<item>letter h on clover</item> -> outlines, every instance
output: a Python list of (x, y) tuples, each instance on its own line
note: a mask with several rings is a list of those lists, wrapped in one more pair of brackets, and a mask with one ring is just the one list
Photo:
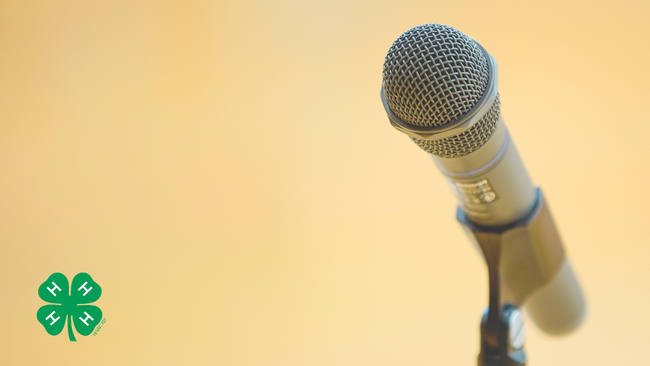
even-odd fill
[(95, 327), (102, 319), (102, 312), (99, 307), (91, 305), (80, 305), (94, 302), (98, 300), (103, 292), (101, 288), (88, 273), (79, 273), (73, 278), (71, 292), (68, 283), (67, 277), (61, 273), (54, 273), (39, 287), (38, 294), (43, 301), (57, 305), (44, 305), (37, 312), (37, 319), (44, 327), (48, 334), (55, 336), (61, 333), (67, 320), (68, 324), (68, 333), (70, 341), (76, 341), (73, 331), (73, 324), (79, 334), (86, 336), (92, 333)]

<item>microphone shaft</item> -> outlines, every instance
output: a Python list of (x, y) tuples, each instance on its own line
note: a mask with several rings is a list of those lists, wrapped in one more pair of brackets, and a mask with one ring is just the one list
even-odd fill
[[(501, 244), (505, 249), (500, 265), (500, 304), (509, 303), (526, 308), (530, 316), (540, 329), (550, 334), (561, 334), (569, 332), (579, 326), (584, 318), (586, 306), (581, 289), (569, 262), (564, 254), (563, 246), (547, 204), (532, 182), (505, 125), (500, 115), (496, 131), (484, 145), (472, 154), (454, 158), (443, 158), (430, 154), (459, 200), (459, 208), (470, 225), (498, 231), (504, 228), (516, 225), (522, 220), (532, 220), (533, 224), (518, 233), (504, 235)], [(484, 249), (478, 242), (481, 237), (466, 225), (462, 225), (474, 245), (483, 253)]]

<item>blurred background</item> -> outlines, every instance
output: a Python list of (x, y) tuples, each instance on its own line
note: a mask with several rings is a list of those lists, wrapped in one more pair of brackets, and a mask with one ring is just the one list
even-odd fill
[[(590, 305), (587, 321), (576, 333), (558, 338), (546, 336), (531, 325), (526, 347), (531, 365), (603, 365), (639, 363), (647, 359), (650, 336), (650, 274), (647, 232), (649, 135), (650, 30), (648, 1), (337, 1), (2, 1), (0, 12), (0, 365), (474, 365), (479, 351), (479, 321), (487, 300), (487, 270), (455, 220), (456, 199), (426, 153), (390, 126), (379, 97), (383, 59), (392, 42), (407, 29), (423, 23), (445, 23), (478, 40), (498, 61), (503, 115), (534, 181), (543, 187)], [(104, 288), (98, 302), (107, 322), (98, 333), (69, 342), (66, 329), (58, 336), (49, 336), (35, 318), (37, 309), (45, 304), (37, 295), (38, 286), (56, 271), (71, 278), (86, 271)]]

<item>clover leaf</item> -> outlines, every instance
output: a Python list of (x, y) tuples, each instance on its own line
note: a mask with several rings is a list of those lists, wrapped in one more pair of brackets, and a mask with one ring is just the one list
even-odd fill
[(56, 305), (44, 305), (37, 312), (37, 319), (44, 327), (48, 334), (55, 336), (61, 333), (67, 320), (68, 324), (68, 333), (70, 341), (76, 341), (73, 331), (73, 324), (79, 334), (87, 337), (102, 319), (102, 312), (99, 307), (91, 305), (80, 305), (94, 302), (98, 300), (103, 292), (101, 288), (88, 273), (79, 273), (73, 278), (71, 290), (69, 286), (67, 277), (61, 273), (54, 273), (39, 287), (38, 294), (42, 300)]

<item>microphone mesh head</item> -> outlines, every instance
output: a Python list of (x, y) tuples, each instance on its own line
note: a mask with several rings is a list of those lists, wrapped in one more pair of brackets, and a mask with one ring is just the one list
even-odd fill
[(487, 87), (489, 78), (489, 68), (487, 58), (473, 40), (454, 28), (439, 24), (424, 24), (408, 30), (395, 41), (389, 50), (383, 68), (383, 86), (388, 104), (392, 112), (404, 122), (415, 126), (432, 127), (444, 125), (457, 119), (470, 110), (480, 99)]
[(427, 152), (443, 158), (453, 158), (463, 156), (475, 151), (486, 143), (492, 135), (496, 129), (500, 113), (500, 98), (498, 93), (495, 100), (487, 112), (480, 120), (467, 130), (457, 135), (438, 140), (426, 140), (410, 137), (418, 146)]
[[(480, 100), (488, 86), (490, 72), (487, 58), (474, 40), (454, 28), (440, 24), (424, 24), (408, 30), (395, 41), (389, 50), (384, 63), (382, 85), (387, 103), (391, 111), (406, 124), (422, 127), (437, 127), (453, 122), (471, 110)], [(483, 119), (462, 134), (435, 141), (412, 139), (425, 151), (443, 157), (456, 157), (468, 154), (476, 150), (486, 142), (495, 130), (500, 110), (498, 99)]]

